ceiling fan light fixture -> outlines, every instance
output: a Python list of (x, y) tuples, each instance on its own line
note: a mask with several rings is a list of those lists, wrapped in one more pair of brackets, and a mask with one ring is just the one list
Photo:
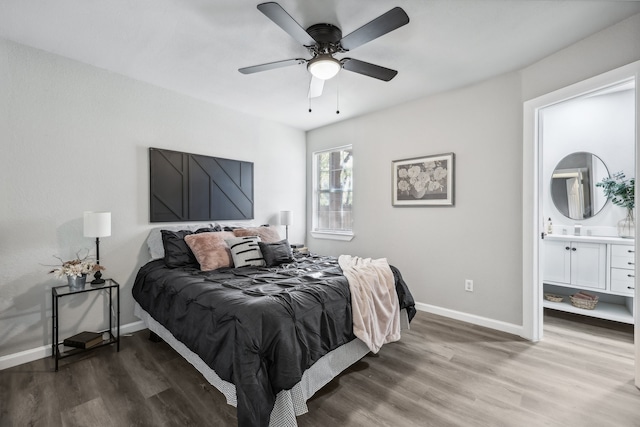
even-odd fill
[(330, 55), (326, 54), (322, 54), (324, 55), (319, 55), (309, 61), (307, 67), (310, 73), (315, 77), (323, 80), (327, 80), (332, 78), (337, 75), (342, 67), (341, 63)]

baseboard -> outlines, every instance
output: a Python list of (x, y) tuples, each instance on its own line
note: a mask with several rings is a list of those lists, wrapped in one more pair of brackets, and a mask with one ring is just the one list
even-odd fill
[(416, 303), (416, 309), (422, 311), (439, 315), (473, 324), (508, 333), (522, 337), (523, 332), (523, 328), (521, 325), (517, 325), (467, 313), (444, 308), (428, 304), (420, 303)]
[(6, 369), (26, 363), (36, 360), (51, 356), (51, 345), (47, 345), (36, 348), (30, 349), (16, 353), (11, 354), (0, 357), (0, 370)]
[(120, 331), (121, 335), (129, 334), (145, 329), (146, 327), (142, 320), (138, 320), (140, 321), (133, 322), (126, 325), (122, 326)]
[[(46, 345), (31, 349), (30, 349), (0, 357), (0, 370), (6, 369), (26, 363), (36, 360), (51, 356), (51, 345)], [(142, 321), (138, 321), (120, 326), (120, 336), (130, 334), (146, 328), (146, 327)]]

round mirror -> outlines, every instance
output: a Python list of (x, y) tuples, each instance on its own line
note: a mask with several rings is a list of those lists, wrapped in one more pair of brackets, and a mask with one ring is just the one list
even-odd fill
[(551, 194), (553, 202), (558, 211), (567, 217), (576, 220), (582, 220), (594, 216), (602, 210), (608, 200), (601, 188), (595, 185), (605, 177), (609, 177), (609, 173), (603, 161), (594, 154), (585, 152), (577, 152), (568, 155), (559, 162), (552, 175), (551, 184)]

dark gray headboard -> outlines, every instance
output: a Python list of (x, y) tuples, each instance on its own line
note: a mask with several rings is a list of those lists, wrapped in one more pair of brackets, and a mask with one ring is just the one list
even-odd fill
[(223, 220), (237, 220), (254, 219), (253, 171), (253, 163), (180, 152), (149, 147), (150, 175), (150, 222), (165, 222)]

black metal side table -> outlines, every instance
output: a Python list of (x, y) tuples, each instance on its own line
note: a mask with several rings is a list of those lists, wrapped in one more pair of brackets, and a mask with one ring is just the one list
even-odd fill
[[(58, 360), (68, 357), (87, 351), (115, 343), (117, 352), (119, 352), (120, 336), (120, 286), (114, 279), (105, 279), (105, 284), (96, 286), (86, 285), (85, 289), (75, 290), (71, 290), (68, 285), (56, 286), (51, 289), (52, 297), (52, 356), (55, 360), (55, 371), (58, 371)], [(86, 349), (75, 348), (67, 351), (61, 350), (62, 344), (59, 340), (59, 299), (66, 297), (91, 292), (100, 292), (107, 292), (109, 300), (109, 326), (107, 330), (101, 331), (105, 337), (102, 342)], [(113, 310), (114, 300), (114, 294), (115, 292), (116, 311)]]

